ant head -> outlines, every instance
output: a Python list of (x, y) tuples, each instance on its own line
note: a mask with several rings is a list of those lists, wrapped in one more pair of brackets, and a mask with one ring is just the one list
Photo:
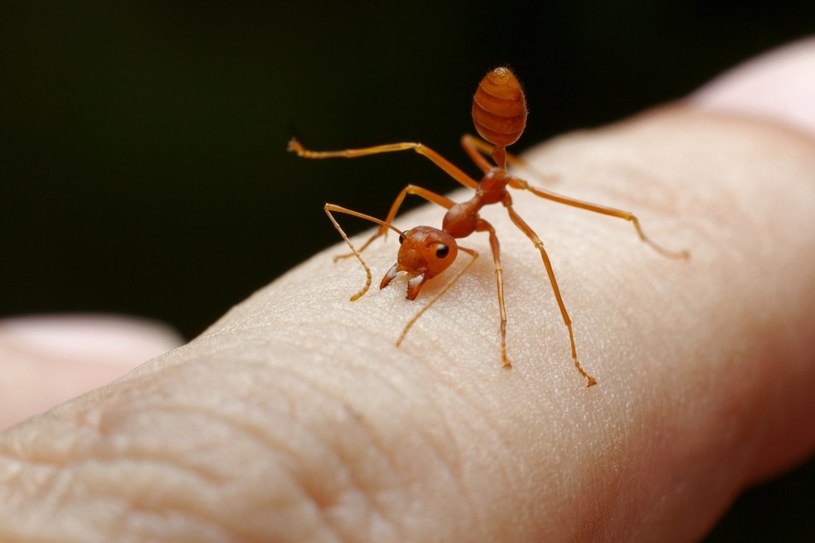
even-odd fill
[(380, 288), (386, 287), (399, 271), (405, 271), (409, 277), (408, 283), (407, 298), (411, 300), (415, 299), (424, 283), (429, 279), (441, 273), (449, 267), (456, 259), (458, 248), (456, 241), (451, 235), (441, 230), (427, 226), (419, 226), (405, 232), (400, 237), (400, 246), (397, 262), (387, 273), (380, 284)]
[(519, 139), (524, 130), (527, 116), (527, 108), (524, 94), (519, 82), (511, 70), (506, 67), (498, 67), (491, 71), (481, 80), (473, 99), (472, 115), (476, 130), (483, 139), (497, 147), (505, 147), (511, 145)]

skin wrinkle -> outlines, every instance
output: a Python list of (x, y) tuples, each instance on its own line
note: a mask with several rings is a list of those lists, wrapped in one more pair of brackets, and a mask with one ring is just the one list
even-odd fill
[[(123, 510), (119, 516), (120, 533), (111, 538), (119, 542), (124, 534), (132, 533), (132, 529), (126, 529), (125, 526), (132, 526), (138, 523), (139, 517), (149, 517), (148, 524), (152, 527), (151, 531), (164, 534), (165, 537), (172, 533), (168, 528), (168, 522), (174, 517), (180, 516), (190, 521), (189, 524), (196, 527), (197, 531), (214, 532), (219, 535), (210, 540), (221, 541), (224, 535), (228, 536), (228, 541), (241, 541), (241, 530), (235, 526), (202, 508), (195, 506), (200, 503), (197, 499), (192, 502), (179, 502), (177, 495), (167, 496), (162, 495), (162, 499), (158, 500), (154, 498), (149, 500), (140, 499), (136, 496), (124, 501)], [(109, 494), (101, 498), (105, 501), (121, 497), (114, 488)], [(210, 491), (214, 494), (218, 494), (221, 489), (216, 487)], [(155, 461), (150, 463), (155, 466)]]
[[(170, 467), (176, 481), (179, 471), (178, 463), (157, 462), (153, 459), (146, 463), (128, 458), (127, 460), (118, 459), (102, 463), (98, 461), (90, 462), (86, 461), (77, 466), (71, 467), (69, 471), (54, 472), (52, 477), (58, 480), (45, 495), (49, 501), (41, 501), (39, 508), (46, 507), (40, 514), (48, 518), (60, 517), (67, 508), (75, 507), (77, 498), (88, 507), (94, 507), (94, 503), (104, 503), (106, 508), (115, 503), (121, 503), (121, 507), (117, 507), (117, 516), (121, 517), (123, 522), (133, 509), (139, 510), (141, 501), (131, 492), (128, 497), (122, 497), (122, 489), (131, 491), (135, 488), (131, 485), (139, 481), (140, 477), (129, 477), (130, 485), (122, 487), (119, 474), (122, 470), (131, 472), (130, 465), (134, 463), (139, 473), (143, 473), (145, 467), (162, 469)], [(152, 506), (155, 511), (171, 511), (186, 512), (188, 517), (196, 518), (199, 525), (206, 525), (211, 515), (194, 514), (195, 507), (199, 502), (189, 494), (188, 507), (179, 507), (177, 492), (173, 497), (167, 497), (165, 501), (154, 502)], [(100, 477), (112, 484), (95, 487), (95, 494), (91, 500), (83, 496), (76, 496), (77, 492), (82, 492), (75, 485), (76, 480), (82, 480), (85, 472), (92, 474), (91, 480), (99, 481)], [(182, 468), (182, 472), (195, 478), (201, 478), (192, 470)], [(2, 531), (5, 524), (0, 523), (0, 536), (4, 535)], [(226, 526), (220, 523), (221, 529), (226, 529)]]
[[(133, 524), (143, 523), (151, 527), (150, 532), (159, 533), (165, 538), (171, 535), (172, 531), (168, 526), (178, 517), (188, 520), (190, 526), (194, 526), (198, 532), (213, 532), (218, 535), (210, 539), (214, 541), (244, 541), (240, 530), (234, 526), (199, 511), (195, 511), (191, 508), (180, 508), (173, 503), (151, 503), (145, 506), (137, 501), (130, 501), (127, 505), (127, 513), (121, 516), (120, 525), (120, 532), (112, 538), (118, 541), (125, 534), (133, 534)], [(191, 538), (184, 538), (191, 541), (198, 540)]]
[[(167, 451), (159, 450), (153, 450), (149, 447), (141, 447), (137, 440), (134, 445), (128, 446), (127, 456), (122, 458), (122, 451), (101, 449), (100, 453), (94, 457), (85, 459), (70, 467), (70, 469), (83, 469), (100, 462), (113, 464), (120, 463), (124, 464), (145, 465), (166, 465), (170, 467), (177, 464), (180, 472), (185, 472), (211, 486), (216, 486), (224, 484), (230, 480), (225, 477), (219, 475), (216, 470), (207, 470), (199, 463), (195, 463), (186, 455), (178, 455), (184, 462), (172, 462), (172, 455), (166, 455)], [(207, 426), (211, 426), (210, 422), (217, 424), (218, 420), (212, 421), (208, 420)], [(261, 444), (260, 440), (255, 439)]]
[[(418, 430), (418, 435), (424, 436), (424, 442), (430, 444), (436, 458), (440, 460), (442, 465), (451, 475), (453, 479), (457, 484), (461, 484), (460, 472), (451, 468), (455, 463), (455, 461), (447, 458), (435, 444), (436, 439), (431, 439), (426, 436), (421, 426), (417, 426)], [(403, 403), (410, 398), (401, 392), (401, 388), (392, 382), (394, 373), (390, 370), (387, 371), (383, 370), (374, 372), (380, 383), (388, 384), (391, 390), (395, 391), (402, 395)], [(437, 383), (442, 380), (447, 381), (447, 378), (438, 369), (431, 365), (424, 365), (424, 371), (431, 371), (435, 376), (428, 381)], [(502, 433), (498, 429), (497, 422), (488, 422), (494, 435), (499, 435)], [(480, 410), (476, 411), (481, 413), (484, 420), (488, 421), (493, 420)], [(462, 491), (458, 495), (465, 495), (469, 497), (471, 493)], [(426, 409), (433, 412), (438, 412), (438, 410), (427, 407)], [(467, 402), (472, 406), (477, 405), (477, 402)], [(432, 402), (433, 395), (425, 399)], [(289, 336), (286, 341), (292, 341)], [(509, 447), (504, 443), (504, 449)], [(454, 388), (450, 387), (445, 390), (451, 390)], [(397, 473), (401, 471), (394, 468)], [(380, 443), (380, 448), (385, 447)], [(312, 345), (311, 350), (315, 349)], [(496, 456), (500, 457), (500, 453)]]
[[(175, 543), (191, 542), (198, 543), (206, 542), (221, 543), (239, 542), (246, 540), (238, 538), (236, 534), (204, 518), (184, 516), (181, 512), (172, 511), (167, 514), (161, 514), (154, 511), (147, 511), (142, 515), (130, 514), (112, 531), (116, 534), (112, 539), (119, 543), (140, 543), (144, 541), (154, 541), (161, 537), (166, 539), (170, 538)], [(177, 527), (181, 520), (183, 527)]]
[[(205, 408), (199, 408), (184, 404), (171, 405), (165, 403), (161, 406), (149, 406), (150, 416), (177, 415), (181, 414), (198, 416), (207, 422), (207, 426), (220, 423), (224, 429), (239, 430), (243, 435), (253, 439), (257, 443), (264, 446), (271, 452), (287, 452), (294, 456), (293, 451), (285, 449), (285, 440), (276, 441), (262, 431), (260, 427), (254, 426), (225, 415), (221, 412), (215, 411)], [(207, 470), (202, 466), (194, 464), (194, 456), (185, 456), (188, 466), (198, 472), (199, 476), (214, 484), (226, 482), (227, 478), (215, 470)], [(126, 445), (128, 457), (134, 460), (142, 460), (150, 457), (150, 446), (141, 448), (139, 440), (131, 440)], [(93, 458), (113, 459), (119, 456), (122, 452), (119, 447), (114, 446), (109, 448), (101, 447)], [(200, 452), (201, 444), (195, 444), (184, 448), (185, 453)], [(109, 443), (109, 439), (103, 443)], [(142, 456), (138, 455), (141, 450)]]
[(98, 537), (88, 538), (86, 535), (89, 529), (99, 525), (100, 507), (95, 510), (97, 522), (89, 521), (80, 525), (80, 518), (89, 511), (84, 507), (78, 507), (73, 504), (70, 508), (59, 511), (59, 515), (40, 515), (38, 510), (28, 510), (26, 515), (15, 517), (13, 525), (7, 523), (0, 525), (0, 537), (4, 543), (27, 542), (35, 541), (39, 543), (53, 542), (66, 543), (86, 543), (101, 542), (106, 541)]
[(50, 470), (42, 482), (44, 489), (40, 494), (41, 498), (41, 505), (54, 509), (61, 505), (66, 495), (70, 492), (74, 490), (70, 483), (70, 479), (64, 471)]
[[(447, 457), (436, 443), (439, 439), (430, 437), (421, 425), (415, 424), (413, 430), (422, 440), (433, 454), (434, 458), (438, 461), (437, 466), (441, 466), (450, 476), (451, 480), (460, 486), (462, 482), (461, 473), (454, 468), (456, 461)], [(390, 391), (399, 395), (402, 404), (416, 403), (410, 394), (406, 394), (393, 378), (389, 378), (393, 373), (380, 371), (372, 374), (381, 385), (387, 386)], [(372, 426), (365, 424), (360, 425), (370, 435), (378, 450), (383, 451), (387, 450), (383, 439), (377, 435)], [(401, 472), (387, 453), (382, 455), (389, 460), (392, 471), (397, 474)], [(424, 405), (424, 410), (436, 413), (444, 413), (439, 409), (434, 409), (429, 405)], [(406, 488), (410, 485), (408, 480), (403, 479), (400, 484)], [(433, 396), (425, 396), (424, 401), (433, 402)], [(448, 435), (452, 437), (453, 433), (450, 427), (446, 426)], [(425, 370), (434, 371), (431, 366), (425, 366)], [(390, 519), (393, 526), (399, 525)], [(462, 488), (461, 495), (466, 495)], [(359, 422), (365, 422), (364, 417)], [(387, 518), (383, 510), (382, 515)]]
[[(306, 477), (299, 477), (302, 486), (315, 505), (328, 519), (332, 518), (332, 510), (344, 503), (343, 495), (351, 494), (363, 498), (370, 507), (366, 508), (370, 514), (381, 517), (391, 524), (393, 523), (378, 505), (376, 499), (376, 491), (370, 487), (370, 482), (363, 483), (356, 474), (349, 457), (341, 451), (336, 442), (323, 438), (321, 450), (335, 459), (339, 469), (348, 475), (348, 480), (341, 484), (344, 488), (338, 488), (333, 492), (332, 499), (327, 501), (317, 486)], [(319, 386), (314, 380), (309, 378), (293, 369), (275, 366), (276, 373), (284, 373), (299, 380), (318, 393), (326, 400), (331, 401), (333, 405), (342, 407), (343, 412), (349, 412), (346, 402), (342, 401), (341, 397), (327, 388)], [(352, 416), (351, 421), (357, 423), (356, 427), (364, 431), (375, 444), (374, 448), (384, 453), (380, 455), (388, 463), (389, 458), (381, 444), (377, 443), (372, 429), (366, 426), (363, 419)], [(290, 450), (290, 456), (293, 461), (297, 456), (295, 450)], [(289, 403), (296, 406), (296, 400), (289, 398)], [(281, 394), (286, 395), (287, 389), (283, 388)], [(294, 420), (296, 420), (296, 410), (293, 410)], [(292, 467), (296, 466), (298, 462), (291, 462)], [(345, 424), (346, 432), (348, 428), (346, 420)], [(327, 524), (332, 525), (331, 521), (327, 520)], [(337, 518), (333, 520), (335, 527)]]
[[(227, 501), (241, 503), (245, 501), (244, 497), (234, 500), (229, 497), (237, 492), (239, 496), (244, 496), (240, 480), (230, 485), (221, 485), (211, 491), (210, 496), (221, 496), (216, 500), (211, 502), (211, 507), (202, 508), (200, 514), (205, 517), (215, 519), (221, 526), (244, 536), (254, 532), (251, 527), (242, 526), (246, 523), (246, 516), (229, 514), (230, 507), (222, 511), (222, 507)], [(267, 496), (263, 503), (270, 507), (270, 511), (280, 510), (280, 506), (291, 507), (287, 504), (293, 504), (299, 509), (308, 504), (305, 494), (288, 494), (298, 487), (285, 465), (276, 462), (278, 472), (284, 475), (289, 484), (286, 497), (281, 502), (279, 494), (275, 494), (276, 499), (270, 502)], [(200, 502), (200, 494), (195, 498), (195, 491), (167, 497), (163, 500), (152, 499), (148, 500), (135, 500), (136, 507), (144, 511), (151, 509), (158, 511), (170, 509), (178, 509), (177, 498), (181, 496), (189, 496), (196, 502)], [(174, 482), (170, 488), (175, 490), (177, 486)], [(256, 512), (250, 518), (258, 516)], [(256, 521), (249, 524), (257, 525)], [(279, 511), (276, 516), (280, 516)]]
[[(332, 517), (331, 509), (343, 503), (342, 495), (350, 492), (365, 498), (367, 503), (374, 509), (368, 512), (377, 515), (392, 525), (396, 525), (378, 505), (376, 498), (377, 493), (374, 489), (368, 488), (369, 484), (362, 484), (352, 467), (353, 463), (348, 456), (339, 451), (335, 443), (330, 444), (326, 441), (326, 452), (330, 454), (337, 460), (340, 467), (348, 475), (351, 488), (337, 489), (337, 493), (330, 502), (317, 497), (321, 494), (313, 484), (307, 484), (306, 480), (301, 481), (307, 493), (318, 508), (323, 511), (325, 516)], [(341, 407), (343, 412), (350, 413), (356, 412), (348, 403), (342, 400), (340, 396), (324, 387), (320, 387), (317, 383), (291, 368), (276, 366), (275, 371), (296, 377), (336, 405)], [(386, 461), (392, 472), (397, 473), (388, 454), (385, 453), (386, 448), (382, 446), (372, 428), (365, 424), (365, 418), (356, 415), (350, 417), (351, 422), (366, 434), (374, 445), (374, 449), (383, 453), (379, 456)], [(295, 405), (295, 401), (290, 399), (291, 404)], [(281, 393), (285, 394), (287, 390), (283, 389)]]
[[(202, 524), (215, 523), (206, 519), (217, 518), (217, 515), (210, 514), (200, 507), (201, 501), (196, 499), (178, 500), (181, 496), (191, 498), (192, 493), (188, 496), (183, 492), (165, 493), (163, 488), (150, 488), (151, 493), (139, 492), (123, 498), (118, 485), (107, 486), (108, 493), (101, 496), (97, 493), (94, 501), (121, 501), (123, 510), (120, 515), (124, 523), (134, 513), (152, 514), (158, 517), (163, 517), (173, 513), (181, 513), (188, 517), (195, 518)], [(177, 462), (160, 461), (146, 456), (141, 458), (111, 459), (100, 467), (100, 462), (91, 462), (81, 467), (93, 472), (94, 477), (108, 469), (117, 472), (124, 471), (137, 472), (141, 476), (148, 470), (165, 471), (164, 467), (173, 473), (173, 489), (177, 489), (178, 474), (190, 475), (194, 479), (201, 479), (209, 488), (209, 492), (215, 496), (222, 490), (216, 482), (200, 476), (199, 470), (182, 466)], [(225, 523), (219, 521), (218, 526), (225, 531), (231, 531)], [(200, 487), (198, 483), (193, 480), (191, 486)], [(135, 482), (140, 477), (130, 477)], [(117, 475), (110, 479), (119, 479)]]
[[(63, 466), (67, 448), (72, 453), (73, 451), (70, 445), (64, 445), (64, 442), (59, 440), (37, 439), (33, 443), (25, 440), (17, 440), (13, 437), (21, 431), (20, 427), (5, 431), (13, 438), (0, 442), (0, 458), (8, 458), (14, 460), (25, 458), (26, 464), (38, 467), (58, 467)], [(75, 429), (66, 440), (70, 443), (79, 442), (81, 437)], [(56, 416), (58, 412), (56, 410), (51, 413)], [(84, 429), (79, 427), (80, 432)], [(61, 447), (62, 451), (58, 451)]]
[[(275, 369), (279, 372), (284, 372), (301, 380), (308, 384), (325, 397), (331, 399), (338, 405), (347, 405), (340, 398), (336, 392), (329, 392), (328, 388), (318, 386), (314, 381), (309, 379), (294, 369), (277, 366)], [(363, 489), (358, 495), (362, 496), (374, 497), (378, 491), (368, 488), (369, 484), (362, 485), (360, 481), (353, 479), (354, 469), (348, 470), (348, 473), (353, 476), (351, 480), (356, 488)], [(375, 434), (369, 425), (363, 424), (364, 419), (357, 418), (358, 426), (363, 429), (373, 438)], [(380, 384), (386, 384), (395, 392), (402, 394), (401, 390), (392, 384), (385, 381), (380, 374)], [(346, 455), (339, 455), (342, 460), (341, 465), (350, 466), (354, 465)], [(376, 449), (385, 452), (387, 448), (378, 440), (374, 439)], [(391, 463), (390, 468), (392, 472), (397, 474), (401, 472)], [(319, 499), (315, 499), (319, 506), (326, 510), (326, 504), (321, 502)], [(435, 446), (431, 447), (439, 458), (441, 455), (440, 451)], [(390, 456), (386, 454), (381, 454), (383, 458), (390, 461)], [(333, 446), (327, 447), (336, 453), (336, 443)], [(384, 511), (380, 511), (382, 518), (388, 518)], [(334, 503), (342, 503), (343, 500), (335, 498)], [(376, 500), (370, 500), (372, 506), (376, 504)], [(397, 525), (391, 519), (390, 522), (393, 525)], [(425, 438), (426, 443), (431, 440)], [(406, 397), (403, 394), (403, 401)], [(311, 495), (316, 496), (312, 491)], [(421, 430), (418, 435), (422, 435)], [(405, 481), (401, 482), (404, 486)], [(282, 392), (285, 393), (285, 387)]]
[[(209, 412), (204, 412), (207, 418), (210, 418), (210, 416), (215, 419), (224, 418), (216, 412), (209, 410)], [(269, 450), (276, 451), (275, 446), (279, 444), (266, 442), (265, 444)], [(267, 434), (263, 432), (248, 432), (256, 438), (261, 437)], [(233, 424), (237, 421), (230, 421), (235, 428), (240, 427), (240, 424)], [(155, 406), (151, 406), (151, 410), (155, 413)], [(339, 465), (343, 465), (347, 464), (347, 462), (339, 462)], [(197, 409), (192, 410), (196, 412), (200, 412), (203, 410)], [(364, 491), (359, 494), (365, 497), (365, 493)], [(326, 450), (330, 451), (332, 450), (329, 446)], [(108, 430), (107, 434), (110, 435), (110, 430)]]

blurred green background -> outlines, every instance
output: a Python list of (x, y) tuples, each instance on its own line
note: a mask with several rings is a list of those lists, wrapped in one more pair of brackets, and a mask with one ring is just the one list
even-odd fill
[[(72, 2), (3, 2), (0, 10), (0, 316), (48, 312), (115, 312), (157, 319), (174, 325), (187, 339), (195, 336), (232, 306), (292, 266), (339, 239), (321, 211), (326, 200), (383, 217), (397, 191), (411, 181), (442, 192), (455, 188), (452, 181), (412, 154), (380, 156), (358, 161), (305, 162), (285, 152), (286, 141), (295, 133), (311, 148), (332, 149), (404, 140), (421, 140), (457, 163), (467, 164), (457, 138), (471, 129), (469, 106), (476, 83), (487, 70), (502, 63), (512, 66), (525, 85), (531, 110), (528, 130), (516, 151), (564, 131), (601, 125), (687, 94), (739, 61), (815, 31), (815, 2), (787, 1), (538, 1), (516, 6), (481, 0), (430, 3), (293, 1), (215, 2), (150, 1), (130, 2), (76, 0)], [(746, 494), (709, 537), (710, 542), (757, 540), (808, 541), (815, 539), (815, 461), (794, 473)]]

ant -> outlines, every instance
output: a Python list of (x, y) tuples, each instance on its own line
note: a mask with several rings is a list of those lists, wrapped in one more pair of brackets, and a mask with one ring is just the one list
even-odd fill
[[(412, 150), (428, 159), (462, 185), (475, 191), (470, 199), (460, 203), (416, 185), (408, 185), (398, 194), (384, 221), (332, 204), (325, 204), (324, 211), (353, 252), (336, 258), (356, 256), (367, 273), (366, 285), (350, 299), (354, 301), (366, 293), (371, 283), (371, 273), (360, 254), (376, 239), (391, 229), (399, 234), (400, 246), (397, 261), (383, 277), (379, 288), (384, 288), (403, 270), (407, 276), (407, 298), (414, 301), (425, 283), (448, 268), (456, 258), (459, 249), (473, 258), (406, 326), (397, 342), (398, 346), (411, 326), (426, 309), (447, 291), (478, 257), (476, 251), (458, 245), (456, 240), (468, 237), (476, 231), (488, 234), (496, 278), (500, 318), (501, 358), (504, 367), (511, 368), (506, 346), (506, 315), (499, 243), (494, 227), (478, 214), (483, 206), (501, 203), (515, 226), (528, 237), (540, 254), (569, 336), (572, 359), (577, 370), (586, 380), (589, 387), (597, 381), (584, 370), (578, 359), (571, 320), (564, 304), (549, 257), (542, 242), (534, 231), (514, 210), (512, 198), (506, 187), (528, 191), (541, 198), (631, 222), (639, 238), (659, 253), (670, 258), (689, 259), (688, 251), (669, 251), (646, 236), (637, 217), (632, 213), (567, 197), (531, 186), (527, 181), (509, 174), (505, 165), (523, 162), (507, 152), (506, 148), (517, 141), (525, 130), (527, 114), (526, 100), (519, 81), (509, 68), (497, 67), (481, 80), (473, 99), (472, 116), (476, 130), (483, 140), (465, 134), (460, 142), (466, 153), (484, 174), (481, 180), (476, 181), (442, 156), (421, 143), (396, 143), (357, 149), (324, 152), (307, 150), (294, 138), (289, 143), (287, 149), (305, 158), (318, 159), (339, 157), (352, 158), (382, 153)], [(419, 196), (446, 209), (441, 229), (425, 226), (419, 226), (400, 233), (392, 223), (407, 194)], [(332, 211), (351, 215), (379, 224), (378, 230), (357, 250), (332, 215)], [(484, 155), (489, 155), (495, 164), (490, 163)]]

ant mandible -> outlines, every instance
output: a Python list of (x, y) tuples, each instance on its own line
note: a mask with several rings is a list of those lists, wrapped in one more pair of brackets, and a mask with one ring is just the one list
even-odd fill
[[(466, 134), (460, 141), (466, 153), (483, 172), (482, 180), (476, 181), (439, 154), (422, 144), (409, 142), (381, 145), (358, 149), (323, 152), (307, 150), (295, 138), (289, 142), (288, 149), (305, 158), (318, 159), (338, 157), (353, 158), (382, 153), (412, 150), (426, 157), (461, 184), (475, 191), (469, 200), (457, 203), (447, 197), (412, 184), (405, 187), (395, 199), (385, 221), (332, 204), (326, 204), (324, 209), (335, 227), (352, 250), (352, 254), (358, 258), (367, 273), (366, 285), (350, 299), (354, 301), (366, 293), (371, 283), (371, 274), (360, 253), (390, 229), (400, 234), (400, 247), (397, 261), (383, 277), (379, 288), (384, 288), (403, 270), (407, 276), (407, 298), (414, 301), (425, 282), (446, 270), (456, 258), (459, 248), (473, 258), (408, 324), (397, 342), (397, 347), (415, 320), (453, 284), (477, 257), (476, 251), (458, 246), (456, 239), (465, 238), (477, 231), (488, 234), (496, 277), (500, 318), (501, 358), (504, 367), (511, 367), (506, 348), (506, 315), (499, 243), (494, 227), (478, 214), (485, 205), (500, 203), (506, 209), (510, 219), (530, 240), (539, 251), (564, 322), (568, 330), (572, 359), (577, 370), (587, 381), (587, 387), (596, 384), (596, 380), (582, 368), (577, 355), (572, 323), (562, 298), (549, 257), (539, 237), (514, 209), (512, 199), (507, 187), (528, 191), (541, 198), (631, 222), (640, 239), (665, 257), (687, 259), (688, 251), (670, 251), (653, 242), (644, 232), (637, 217), (632, 213), (567, 197), (531, 186), (528, 182), (507, 172), (506, 163), (519, 160), (506, 152), (506, 148), (520, 138), (526, 126), (527, 110), (525, 96), (518, 80), (509, 68), (497, 67), (481, 80), (473, 99), (472, 114), (475, 128), (484, 141)], [(427, 226), (419, 226), (401, 233), (391, 224), (407, 194), (419, 196), (446, 209), (441, 230)], [(344, 213), (380, 224), (377, 231), (357, 250), (332, 215), (332, 211)], [(494, 165), (485, 158), (487, 154), (493, 159)]]

